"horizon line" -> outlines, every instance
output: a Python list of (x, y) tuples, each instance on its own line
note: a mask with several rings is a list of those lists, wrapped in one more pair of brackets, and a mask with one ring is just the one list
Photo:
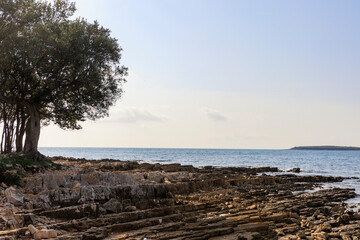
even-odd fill
[(56, 146), (39, 146), (39, 148), (103, 148), (112, 149), (116, 148), (123, 149), (191, 149), (208, 150), (206, 149), (213, 150), (287, 150), (291, 148), (217, 148), (197, 147), (87, 147), (75, 146), (71, 147), (67, 146), (62, 147)]

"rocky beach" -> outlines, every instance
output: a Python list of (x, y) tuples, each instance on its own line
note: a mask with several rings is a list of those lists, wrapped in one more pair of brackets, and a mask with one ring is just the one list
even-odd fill
[(85, 240), (100, 239), (155, 239), (159, 240), (172, 239), (190, 239), (194, 240), (207, 239), (249, 240), (254, 239), (333, 239), (354, 240), (360, 238), (360, 214), (349, 209), (345, 201), (356, 196), (354, 189), (325, 189), (311, 192), (323, 183), (344, 181), (343, 177), (303, 176), (296, 174), (299, 170), (270, 176), (269, 172), (280, 172), (277, 168), (208, 167), (197, 168), (189, 165), (171, 164), (155, 164), (109, 160), (94, 161), (57, 157), (52, 159), (52, 167), (46, 169), (37, 165), (27, 166), (13, 165), (14, 171), (21, 172), (23, 176), (18, 186), (2, 183), (0, 189), (0, 239), (81, 239)]

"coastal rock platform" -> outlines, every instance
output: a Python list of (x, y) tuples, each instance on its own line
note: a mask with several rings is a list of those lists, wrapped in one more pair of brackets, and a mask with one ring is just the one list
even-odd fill
[(334, 239), (353, 240), (360, 239), (360, 214), (347, 208), (345, 201), (356, 196), (354, 189), (329, 189), (310, 191), (325, 182), (338, 182), (344, 179), (340, 177), (308, 176), (285, 173), (274, 175), (268, 172), (279, 172), (277, 168), (206, 167), (198, 168), (176, 164), (154, 164), (108, 160), (92, 161), (77, 159), (68, 159), (59, 157), (51, 159), (56, 163), (62, 165), (61, 170), (39, 170), (27, 175), (22, 181), (21, 187), (13, 187), (3, 184), (0, 188), (0, 239), (80, 239), (85, 240), (108, 239), (155, 239), (159, 240), (172, 239), (189, 239), (193, 240), (210, 239), (216, 240), (287, 239)]

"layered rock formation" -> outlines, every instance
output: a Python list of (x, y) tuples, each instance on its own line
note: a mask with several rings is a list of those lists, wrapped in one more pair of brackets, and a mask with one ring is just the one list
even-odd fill
[(0, 194), (0, 239), (95, 239), (239, 239), (360, 239), (360, 213), (347, 210), (344, 201), (355, 196), (353, 189), (329, 189), (310, 193), (305, 191), (317, 186), (322, 182), (334, 182), (344, 180), (338, 177), (304, 176), (289, 174), (270, 176), (264, 173), (279, 171), (275, 168), (216, 168), (210, 167), (198, 168), (176, 164), (163, 165), (157, 164), (139, 164), (135, 162), (124, 162), (107, 160), (97, 161), (75, 160), (58, 158), (53, 160), (64, 167), (60, 170), (39, 171), (23, 179), (22, 188), (13, 188), (3, 185)]

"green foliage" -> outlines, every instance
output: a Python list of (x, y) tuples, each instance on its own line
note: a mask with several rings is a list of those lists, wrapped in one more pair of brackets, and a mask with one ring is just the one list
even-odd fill
[(121, 51), (116, 39), (112, 38), (109, 30), (100, 26), (97, 22), (91, 23), (82, 18), (72, 19), (75, 9), (74, 4), (66, 0), (57, 0), (53, 3), (47, 1), (33, 0), (7, 0), (0, 2), (0, 86), (0, 100), (26, 106), (31, 106), (40, 112), (41, 120), (45, 123), (52, 122), (66, 129), (78, 129), (82, 127), (78, 123), (89, 119), (94, 120), (108, 115), (109, 107), (122, 95), (122, 85), (128, 69), (120, 65)]

